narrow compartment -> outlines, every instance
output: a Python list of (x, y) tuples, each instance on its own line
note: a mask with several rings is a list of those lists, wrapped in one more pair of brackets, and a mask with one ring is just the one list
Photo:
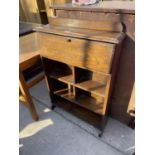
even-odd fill
[(57, 80), (58, 79), (51, 78), (49, 81), (49, 85), (53, 93), (56, 92), (58, 92), (64, 90), (68, 90), (68, 84), (65, 83)]
[(93, 72), (89, 70), (77, 67), (75, 67), (75, 82), (78, 83), (92, 79), (92, 76)]
[(104, 98), (100, 96), (93, 94), (91, 92), (83, 90), (79, 88), (75, 87), (75, 102), (79, 105), (94, 112), (99, 114), (103, 114), (104, 102)]
[(89, 93), (91, 92), (85, 91), (83, 90), (75, 87), (75, 93), (73, 92), (73, 86), (71, 86), (72, 88), (70, 89), (62, 89), (58, 91), (56, 91), (53, 93), (61, 97), (78, 105), (79, 106), (80, 106), (86, 109), (90, 110), (95, 113), (103, 115), (101, 114), (103, 114), (104, 102), (104, 98), (100, 96), (93, 94)]
[(50, 60), (46, 58), (43, 58), (44, 65), (45, 67), (44, 66), (46, 73), (47, 71), (47, 75), (51, 78), (54, 78), (60, 81), (67, 83), (74, 83), (73, 72), (73, 67), (64, 63), (53, 60)]
[(99, 95), (103, 97), (105, 97), (105, 93), (107, 82), (107, 80), (108, 76), (102, 73), (93, 72), (86, 69), (84, 69), (76, 67), (75, 70), (75, 78), (76, 76), (75, 82), (76, 82), (75, 86), (82, 89), (86, 91), (88, 91), (94, 94)]
[(70, 101), (75, 102), (75, 95), (74, 95), (72, 86), (67, 85), (69, 86), (67, 88), (56, 91), (53, 93), (55, 94)]

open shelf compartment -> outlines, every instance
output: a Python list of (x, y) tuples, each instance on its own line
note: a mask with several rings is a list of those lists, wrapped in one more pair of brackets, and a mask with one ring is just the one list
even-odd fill
[(91, 71), (87, 69), (82, 68), (68, 65), (54, 60), (50, 60), (46, 58), (43, 58), (45, 68), (46, 76), (47, 74), (49, 80), (49, 84), (52, 94), (56, 95), (73, 103), (81, 107), (93, 112), (97, 114), (104, 115), (105, 113), (106, 103), (106, 99), (108, 98), (105, 98), (107, 90), (108, 83), (110, 83), (109, 75), (101, 73)]
[(43, 67), (47, 70), (45, 70), (50, 78), (53, 78), (66, 83), (74, 83), (73, 72), (73, 67), (67, 64), (53, 60), (50, 60), (46, 58), (43, 58), (44, 66), (46, 67)]
[(106, 75), (102, 73), (93, 72), (86, 69), (82, 69), (82, 68), (75, 67), (75, 74), (76, 80), (75, 78), (76, 83), (75, 86), (86, 91), (88, 91), (92, 93), (100, 96), (105, 97), (107, 81), (109, 77)]
[(58, 91), (56, 91), (53, 93), (61, 97), (78, 105), (79, 106), (80, 106), (93, 112), (101, 115), (103, 114), (104, 102), (104, 98), (100, 96), (94, 95), (96, 94), (91, 94), (90, 92), (83, 90), (73, 86), (72, 85), (70, 89), (65, 88)]
[(86, 91), (85, 90), (75, 87), (75, 95), (76, 103), (81, 106), (94, 112), (99, 114), (103, 114), (104, 102), (104, 98), (100, 96), (90, 93), (92, 92)]

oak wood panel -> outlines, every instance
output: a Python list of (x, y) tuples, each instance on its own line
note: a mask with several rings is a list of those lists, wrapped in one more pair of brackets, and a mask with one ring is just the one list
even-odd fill
[[(109, 72), (111, 68), (111, 64), (115, 47), (115, 45), (111, 44), (97, 42), (84, 40), (80, 39), (70, 38), (68, 38), (61, 36), (49, 34), (39, 33), (38, 35), (40, 50), (42, 56), (45, 57), (59, 61), (72, 65), (77, 66), (77, 65), (86, 68), (96, 71), (100, 72), (109, 73)], [(68, 40), (72, 40), (70, 41), (68, 43)]]
[(123, 31), (123, 27), (121, 23), (119, 22), (103, 21), (96, 21), (96, 22), (88, 20), (79, 20), (75, 19), (63, 18), (49, 18), (49, 24), (52, 25), (57, 26), (61, 26), (63, 25), (67, 27), (78, 28), (88, 29), (95, 30), (108, 31), (117, 32), (121, 32)]
[(121, 42), (124, 38), (125, 36), (123, 32), (112, 32), (106, 31), (92, 30), (79, 28), (65, 27), (65, 25), (61, 26), (45, 25), (47, 26), (43, 26), (37, 27), (34, 29), (39, 32), (43, 32), (53, 34), (63, 35), (65, 36), (76, 37), (82, 39), (80, 38), (87, 39), (97, 41), (103, 41), (111, 43), (117, 43)]
[(99, 83), (106, 84), (107, 83), (107, 79), (109, 75), (109, 74), (100, 73), (96, 72), (93, 72), (92, 79), (94, 81), (98, 81)]

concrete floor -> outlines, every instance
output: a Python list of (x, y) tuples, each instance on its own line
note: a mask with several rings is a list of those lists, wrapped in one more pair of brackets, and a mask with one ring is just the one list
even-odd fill
[(20, 155), (121, 155), (125, 154), (130, 155), (134, 152), (135, 140), (135, 131), (123, 124), (111, 118), (108, 119), (108, 122), (103, 135), (102, 138), (98, 138), (99, 130), (81, 120), (74, 116), (66, 112), (59, 108), (57, 108), (53, 111), (49, 110), (50, 105), (50, 101), (47, 90), (46, 86), (45, 81), (42, 81), (39, 83), (30, 90), (33, 100), (40, 118), (39, 121), (35, 122), (31, 119), (28, 109), (21, 103), (19, 107), (20, 118), (19, 122), (20, 132), (19, 149)]

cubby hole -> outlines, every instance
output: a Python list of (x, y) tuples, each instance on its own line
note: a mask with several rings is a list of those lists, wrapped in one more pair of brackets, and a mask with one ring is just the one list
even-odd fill
[(92, 92), (86, 91), (84, 90), (73, 86), (72, 85), (70, 89), (66, 87), (66, 88), (58, 90), (53, 93), (61, 97), (78, 105), (79, 106), (80, 106), (95, 113), (99, 114), (103, 114), (104, 110), (103, 112), (104, 104), (104, 98), (100, 96), (90, 93)]
[(51, 88), (52, 92), (56, 93), (57, 92), (64, 90), (68, 90), (68, 84), (65, 83), (53, 78), (49, 79), (49, 87)]
[(43, 60), (45, 71), (50, 78), (53, 78), (66, 83), (74, 83), (73, 72), (73, 67), (67, 64), (53, 60), (47, 59), (48, 58), (43, 58)]
[(75, 67), (75, 84), (76, 82), (75, 86), (86, 91), (88, 91), (97, 95), (99, 95), (103, 97), (105, 97), (105, 93), (106, 89), (107, 81), (108, 76), (102, 73), (94, 72), (93, 72), (89, 70), (77, 67)]
[(77, 67), (75, 67), (75, 83), (78, 83), (92, 79), (92, 76), (93, 72), (89, 70)]
[(53, 94), (67, 100), (72, 102), (79, 106), (91, 111), (95, 113), (103, 115), (104, 113), (104, 109), (107, 107), (104, 107), (104, 102), (106, 94), (108, 90), (109, 85), (111, 76), (103, 73), (91, 71), (87, 69), (73, 66), (53, 60), (50, 60), (46, 58), (43, 58), (43, 61), (45, 69), (46, 74), (48, 78), (49, 84), (50, 89)]
[[(53, 91), (54, 94), (66, 99), (70, 101), (75, 101), (75, 96), (74, 91), (75, 93), (73, 86), (69, 84), (67, 84), (57, 80), (52, 80), (53, 83), (50, 83), (55, 85), (52, 85)], [(62, 85), (60, 87), (57, 85)]]
[(96, 113), (101, 114), (103, 113), (104, 103), (104, 98), (98, 95), (92, 93), (88, 91), (86, 91), (82, 89), (75, 87), (75, 100), (77, 104)]

